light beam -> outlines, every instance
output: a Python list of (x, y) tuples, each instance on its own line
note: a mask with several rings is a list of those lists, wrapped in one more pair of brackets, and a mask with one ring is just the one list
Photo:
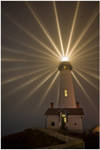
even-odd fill
[(34, 88), (36, 89), (34, 89), (30, 92), (29, 93), (25, 98), (24, 100), (26, 100), (30, 98), (42, 85), (46, 82), (48, 81), (48, 80), (56, 71), (51, 72), (53, 73), (49, 73), (49, 75), (39, 84)]
[(48, 53), (45, 51), (43, 50), (45, 49), (42, 49), (34, 47), (34, 45), (32, 45), (26, 44), (26, 43), (21, 41), (21, 42), (7, 35), (6, 34), (6, 38), (12, 41), (14, 41), (14, 42), (23, 46), (26, 48), (30, 49), (35, 50), (44, 55), (47, 57), (50, 57), (52, 59), (54, 56), (56, 60), (56, 57), (50, 53)]
[(86, 81), (93, 87), (97, 90), (99, 90), (97, 86), (94, 84), (92, 83), (94, 82), (92, 82), (83, 75), (82, 76), (82, 72), (81, 74), (78, 70), (74, 69), (74, 70), (80, 77)]
[(40, 103), (39, 104), (39, 108), (41, 106), (46, 97), (48, 93), (52, 87), (58, 76), (60, 72), (58, 71), (50, 84), (46, 90), (44, 94), (41, 99)]
[(96, 9), (95, 12), (93, 15), (89, 20), (86, 26), (83, 31), (80, 35), (78, 39), (77, 40), (69, 53), (69, 58), (73, 52), (81, 40), (84, 36), (88, 30), (89, 28), (92, 24), (96, 18), (98, 14), (98, 11)]
[(33, 16), (36, 20), (40, 26), (42, 30), (49, 40), (55, 49), (58, 55), (61, 56), (61, 54), (58, 49), (57, 47), (48, 33), (41, 22), (40, 21), (36, 14), (35, 13), (32, 8), (29, 4), (28, 2), (25, 2), (26, 5)]
[[(43, 71), (43, 73), (40, 74), (35, 77), (34, 76), (31, 79), (26, 82), (24, 84), (21, 84), (20, 86), (18, 86), (15, 88), (11, 92), (9, 92), (8, 97), (9, 95), (13, 94), (18, 91), (21, 90), (22, 88), (24, 88), (29, 85), (32, 84), (32, 83), (44, 75), (48, 73), (50, 73), (50, 70), (49, 71), (46, 71), (47, 69), (42, 69), (42, 70), (39, 70), (39, 72)], [(44, 72), (45, 71), (45, 72)]]
[(60, 42), (62, 53), (63, 57), (64, 55), (64, 51), (62, 39), (60, 28), (58, 16), (57, 12), (56, 3), (54, 1), (53, 4), (54, 10), (56, 21), (58, 32)]
[(8, 15), (9, 20), (13, 23), (21, 30), (30, 37), (42, 46), (46, 49), (49, 50), (47, 51), (53, 54), (51, 55), (53, 55), (59, 59), (59, 57), (58, 52), (56, 55), (56, 52), (55, 52), (51, 49), (44, 43), (41, 41), (35, 36), (30, 32), (22, 26), (19, 24), (13, 19), (9, 16)]
[[(28, 76), (42, 71), (46, 69), (45, 68), (41, 68), (41, 69), (34, 71), (32, 71), (28, 73), (20, 75), (15, 77), (11, 77), (10, 79), (3, 81), (2, 80), (2, 85), (10, 83), (23, 78)], [(49, 67), (49, 69), (50, 69), (50, 68)]]
[(81, 68), (81, 70), (79, 67), (75, 66), (73, 67), (82, 72), (83, 72), (89, 76), (90, 76), (98, 80), (99, 80), (99, 76), (88, 70), (85, 70)]
[(71, 71), (72, 75), (79, 86), (84, 94), (91, 105), (94, 110), (97, 111), (97, 110), (94, 105), (94, 104), (91, 99), (89, 95), (87, 93), (82, 85), (76, 76), (73, 72), (72, 73)]
[[(74, 55), (76, 54), (73, 54), (73, 58), (72, 61), (75, 60), (77, 61), (78, 56), (80, 58), (82, 55), (83, 59), (85, 55), (89, 56), (87, 55), (92, 52), (90, 51), (98, 47), (97, 43), (96, 45), (91, 46), (93, 47), (87, 48), (85, 49), (87, 50), (83, 49), (82, 48), (82, 52), (78, 52), (78, 54)], [(73, 53), (74, 53), (74, 52), (73, 51)]]
[(22, 62), (26, 63), (29, 62), (33, 62), (33, 60), (23, 59), (10, 58), (8, 58), (4, 57), (6, 58), (1, 58), (1, 61), (4, 62)]
[(76, 7), (75, 13), (74, 16), (71, 30), (69, 38), (68, 45), (66, 49), (66, 56), (68, 56), (68, 50), (69, 52), (71, 42), (74, 29), (76, 22), (77, 17), (80, 4), (80, 2), (78, 0)]
[[(80, 54), (78, 55), (82, 55), (86, 52), (82, 50), (84, 48), (90, 43), (98, 37), (98, 33), (95, 33), (92, 37), (88, 39), (79, 46), (79, 48), (77, 48), (77, 50), (73, 52), (74, 54), (74, 56)], [(95, 45), (96, 48), (97, 45), (98, 44), (94, 45), (91, 47), (92, 50)], [(88, 48), (86, 48), (87, 50), (88, 52)]]

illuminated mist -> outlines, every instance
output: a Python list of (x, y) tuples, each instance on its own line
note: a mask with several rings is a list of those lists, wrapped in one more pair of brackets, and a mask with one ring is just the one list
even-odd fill
[(2, 91), (1, 95), (2, 111), (2, 135), (11, 133), (16, 132), (25, 128), (34, 127), (45, 127), (44, 118), (44, 113), (49, 106), (50, 102), (54, 102), (56, 108), (58, 102), (60, 85), (59, 82), (59, 75), (58, 66), (61, 61), (70, 61), (73, 67), (72, 74), (74, 86), (76, 94), (76, 100), (79, 101), (80, 105), (83, 109), (85, 113), (84, 124), (84, 128), (86, 129), (94, 127), (98, 124), (98, 117), (99, 95), (99, 73), (98, 69), (99, 63), (99, 46), (98, 42), (99, 32), (98, 10), (99, 6), (99, 2), (66, 2), (39, 2), (2, 2), (2, 46), (2, 59), (1, 57), (2, 64), (2, 68), (1, 72), (2, 78)]

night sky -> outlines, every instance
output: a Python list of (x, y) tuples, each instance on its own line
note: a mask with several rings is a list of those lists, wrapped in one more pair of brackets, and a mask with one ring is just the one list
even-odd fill
[[(45, 127), (45, 119), (44, 114), (50, 104), (50, 102), (54, 102), (54, 106), (57, 106), (59, 83), (59, 76), (45, 98), (42, 104), (39, 106), (43, 95), (52, 81), (54, 77), (54, 75), (31, 95), (27, 100), (24, 100), (31, 91), (33, 90), (47, 77), (48, 73), (43, 75), (41, 74), (45, 73), (45, 67), (49, 73), (52, 71), (57, 70), (57, 65), (58, 67), (60, 61), (55, 56), (51, 54), (52, 58), (48, 56), (50, 52), (40, 44), (36, 40), (32, 38), (32, 34), (33, 35), (48, 46), (53, 52), (56, 52), (54, 48), (49, 40), (42, 30), (40, 26), (29, 10), (25, 2), (2, 2), (1, 18), (2, 24), (1, 41), (2, 39), (2, 49), (1, 53), (2, 59), (2, 67), (1, 71), (2, 83), (1, 99), (2, 115), (2, 135), (10, 134), (16, 132), (20, 131), (26, 128), (37, 127)], [(83, 48), (76, 54), (78, 55), (85, 51), (84, 55), (78, 56), (72, 62), (73, 70), (74, 72), (74, 65), (78, 65), (79, 69), (83, 69), (83, 72), (80, 72), (87, 78), (98, 88), (96, 89), (76, 73), (75, 74), (81, 83), (85, 90), (89, 96), (96, 110), (94, 110), (87, 98), (73, 77), (73, 82), (75, 90), (76, 100), (79, 101), (80, 105), (84, 110), (85, 115), (84, 122), (84, 128), (87, 129), (94, 127), (99, 124), (98, 123), (99, 92), (98, 87), (99, 82), (97, 78), (98, 78), (99, 54), (99, 44), (98, 39), (99, 35), (99, 19), (98, 14), (84, 35), (75, 49), (75, 50), (79, 49), (81, 45), (93, 37), (93, 39)], [(61, 49), (59, 39), (56, 22), (53, 5), (53, 2), (29, 2), (29, 4), (50, 36), (53, 40), (59, 50)], [(62, 2), (56, 2), (56, 6), (58, 14), (59, 21), (64, 49), (66, 49), (71, 29), (77, 2), (69, 2), (66, 1)], [(80, 2), (80, 4), (71, 42), (71, 49), (75, 43), (80, 36), (83, 31), (87, 26), (95, 12), (98, 12), (99, 6), (99, 2)], [(17, 90), (21, 86), (31, 79), (35, 78), (40, 75), (38, 79), (24, 87)], [(33, 73), (23, 77), (17, 78), (21, 76), (31, 72)], [(74, 58), (74, 51), (71, 57)], [(86, 72), (91, 72), (88, 74), (84, 73)], [(13, 91), (16, 89), (15, 93)], [(12, 81), (10, 80), (15, 79)]]

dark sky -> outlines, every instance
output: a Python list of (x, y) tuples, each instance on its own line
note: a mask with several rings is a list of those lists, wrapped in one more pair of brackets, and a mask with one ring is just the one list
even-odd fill
[[(6, 81), (6, 80), (15, 78), (19, 76), (34, 71), (34, 77), (33, 74), (8, 83), (2, 85), (1, 99), (2, 107), (2, 135), (8, 134), (19, 131), (26, 128), (33, 127), (45, 127), (44, 113), (49, 106), (49, 104), (52, 100), (57, 105), (57, 99), (59, 84), (59, 76), (41, 106), (38, 109), (38, 105), (40, 102), (42, 97), (50, 83), (51, 83), (54, 76), (51, 78), (32, 95), (28, 100), (24, 101), (24, 99), (29, 93), (33, 89), (39, 84), (40, 84), (42, 80), (46, 78), (46, 75), (42, 76), (44, 71), (35, 72), (38, 68), (42, 69), (47, 65), (53, 71), (58, 64), (56, 60), (55, 56), (48, 60), (48, 56), (49, 52), (45, 49), (30, 36), (26, 33), (30, 33), (35, 36), (49, 47), (54, 51), (54, 49), (52, 45), (41, 29), (39, 25), (34, 18), (27, 7), (24, 2), (2, 2), (2, 31), (1, 35), (2, 39), (2, 58), (6, 58), (20, 60), (26, 59), (24, 62), (20, 61), (2, 61), (2, 82)], [(78, 78), (85, 89), (87, 93), (90, 97), (97, 111), (95, 112), (92, 107), (90, 103), (80, 88), (74, 80), (73, 80), (75, 91), (76, 99), (80, 102), (80, 106), (84, 109), (85, 114), (84, 123), (84, 128), (86, 129), (94, 127), (98, 124), (98, 120), (99, 92), (86, 81), (77, 75)], [(79, 65), (80, 69), (82, 63), (83, 68), (87, 66), (87, 70), (94, 74), (98, 75), (98, 58), (99, 48), (98, 41), (99, 23), (98, 14), (97, 17), (89, 28), (77, 47), (78, 48), (93, 36), (97, 33), (97, 37), (84, 48), (80, 52), (80, 53), (84, 50), (87, 57), (79, 57), (74, 61)], [(52, 2), (29, 2), (29, 3), (36, 14), (39, 18), (41, 22), (50, 35), (57, 46), (60, 50), (60, 44), (58, 35), (57, 30), (56, 21), (54, 13), (53, 6)], [(56, 2), (62, 36), (63, 44), (65, 49), (68, 41), (71, 29), (74, 14), (77, 2)], [(71, 46), (72, 47), (75, 42), (89, 22), (89, 20), (93, 15), (98, 10), (99, 4), (98, 2), (80, 2), (80, 5), (76, 23), (75, 26)], [(41, 73), (41, 78), (21, 89), (12, 94), (10, 94), (13, 90), (22, 85), (29, 80), (39, 75)], [(90, 75), (85, 74), (92, 82), (94, 84), (98, 87), (98, 80)], [(23, 52), (30, 54), (28, 55), (24, 55)], [(98, 46), (95, 48), (91, 48), (95, 45)], [(42, 54), (41, 51), (45, 53), (46, 54)], [(80, 64), (80, 60), (84, 60), (81, 62)], [(74, 62), (73, 64), (72, 64), (74, 69)], [(10, 69), (16, 69), (12, 71)], [(85, 69), (82, 71), (86, 71)]]

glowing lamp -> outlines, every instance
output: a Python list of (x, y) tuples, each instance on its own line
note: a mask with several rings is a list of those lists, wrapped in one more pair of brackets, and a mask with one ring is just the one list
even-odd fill
[(63, 62), (69, 61), (69, 58), (67, 56), (63, 56), (61, 59), (62, 63)]

